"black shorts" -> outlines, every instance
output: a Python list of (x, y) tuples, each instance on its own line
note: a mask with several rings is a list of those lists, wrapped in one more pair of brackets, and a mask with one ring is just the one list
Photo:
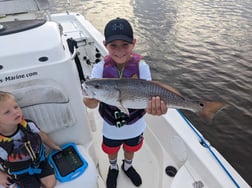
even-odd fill
[(119, 150), (122, 144), (125, 151), (135, 152), (139, 150), (142, 146), (144, 137), (143, 136), (143, 132), (142, 134), (134, 138), (122, 140), (115, 140), (107, 138), (103, 136), (103, 140), (102, 147), (103, 151), (108, 154), (113, 154), (119, 151)]
[(19, 177), (18, 178), (15, 182), (22, 188), (40, 188), (41, 186), (40, 179), (47, 176), (54, 174), (54, 170), (49, 163), (47, 159), (46, 159), (40, 163), (39, 168), (43, 169), (41, 170), (43, 171), (39, 174), (29, 175), (23, 175)]

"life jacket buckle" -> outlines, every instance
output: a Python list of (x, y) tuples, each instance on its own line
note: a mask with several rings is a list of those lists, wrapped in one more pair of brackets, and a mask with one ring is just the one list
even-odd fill
[(119, 128), (127, 124), (127, 121), (125, 120), (127, 117), (128, 116), (124, 113), (120, 111), (115, 111), (114, 113), (115, 121), (116, 119), (115, 126)]
[(124, 120), (120, 121), (117, 121), (115, 126), (119, 128), (127, 124), (128, 123)]

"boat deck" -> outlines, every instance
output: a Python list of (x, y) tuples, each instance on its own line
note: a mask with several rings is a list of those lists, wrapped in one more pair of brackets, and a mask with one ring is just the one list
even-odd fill
[[(151, 130), (147, 128), (144, 134), (144, 142), (143, 146), (139, 151), (135, 153), (133, 164), (134, 168), (138, 171), (142, 178), (142, 187), (168, 187), (168, 185), (171, 185), (173, 178), (167, 175), (162, 179), (163, 174), (165, 170), (164, 165), (161, 163), (164, 161), (169, 165), (173, 164), (172, 160), (167, 153), (160, 153), (165, 151), (164, 150), (155, 152), (153, 150), (154, 148), (158, 150), (160, 146), (154, 147), (153, 149), (153, 145), (158, 144), (151, 138), (152, 134), (149, 134)], [(107, 156), (101, 149), (102, 137), (102, 120), (99, 115), (97, 109), (90, 110), (89, 108), (88, 112), (93, 114), (90, 116), (95, 118), (91, 122), (91, 126), (93, 130), (93, 133), (97, 155), (99, 156), (98, 163), (100, 174), (104, 182), (106, 182), (107, 175), (108, 171), (109, 163)], [(118, 179), (118, 187), (123, 188), (136, 188), (127, 176), (126, 176), (121, 169), (122, 160), (124, 159), (123, 154), (122, 148), (119, 152), (118, 160), (118, 164), (120, 169)], [(165, 160), (161, 161), (157, 159), (159, 159), (165, 156)], [(162, 185), (164, 181), (166, 186)], [(159, 155), (163, 155), (162, 157)]]

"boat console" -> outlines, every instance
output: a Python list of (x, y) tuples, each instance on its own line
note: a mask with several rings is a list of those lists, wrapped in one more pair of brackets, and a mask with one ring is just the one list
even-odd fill
[[(49, 21), (35, 20), (31, 22), (27, 21), (23, 21), (16, 23), (3, 23), (4, 27), (0, 41), (1, 56), (0, 59), (0, 90), (7, 91), (13, 93), (22, 109), (26, 119), (31, 119), (59, 145), (63, 145), (69, 143), (75, 143), (80, 155), (84, 158), (88, 165), (83, 173), (79, 177), (66, 182), (62, 182), (58, 181), (56, 187), (61, 188), (78, 187), (97, 188), (99, 175), (96, 166), (97, 161), (93, 144), (92, 134), (90, 128), (86, 109), (82, 101), (82, 95), (80, 81), (74, 60), (73, 55), (70, 51), (66, 40), (61, 32), (59, 24)], [(15, 30), (15, 25), (19, 23), (22, 24)], [(52, 152), (47, 147), (47, 153)]]

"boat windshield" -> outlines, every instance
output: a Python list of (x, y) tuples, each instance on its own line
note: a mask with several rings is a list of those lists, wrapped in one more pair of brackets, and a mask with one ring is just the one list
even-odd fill
[(40, 11), (49, 9), (49, 4), (48, 0), (0, 0), (0, 15), (6, 15), (22, 13)]

